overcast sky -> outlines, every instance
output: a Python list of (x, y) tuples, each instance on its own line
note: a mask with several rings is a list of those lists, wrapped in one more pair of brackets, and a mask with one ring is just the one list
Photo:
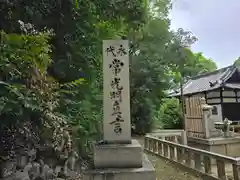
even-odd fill
[(173, 0), (173, 9), (170, 15), (172, 25), (171, 25), (173, 29), (182, 28), (192, 31), (194, 35), (198, 37), (198, 41), (192, 47), (193, 52), (203, 52), (204, 56), (211, 58), (216, 62), (219, 68), (232, 64), (235, 59), (240, 56), (240, 0)]

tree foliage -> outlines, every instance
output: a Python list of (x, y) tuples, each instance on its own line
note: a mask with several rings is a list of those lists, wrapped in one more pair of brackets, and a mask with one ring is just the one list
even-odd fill
[(168, 76), (166, 75), (168, 70), (168, 61), (165, 60), (165, 52), (164, 48), (165, 44), (169, 41), (169, 37), (168, 28), (169, 25), (167, 20), (159, 19), (156, 18), (151, 20), (143, 29), (141, 33), (142, 36), (137, 40), (138, 47), (137, 52), (132, 58), (131, 65), (131, 108), (132, 121), (136, 132), (141, 133), (145, 133), (151, 130), (152, 124), (151, 120), (153, 116), (154, 110), (160, 106), (161, 99), (164, 95), (164, 90), (168, 89)]
[[(47, 69), (51, 62), (50, 54), (51, 50), (50, 46), (48, 42), (51, 36), (51, 32), (20, 34), (7, 34), (2, 31), (1, 34), (1, 44), (0, 46), (3, 53), (0, 54), (1, 85), (0, 86), (0, 107), (1, 111), (0, 116), (1, 121), (0, 128), (1, 136), (0, 140), (3, 145), (0, 149), (0, 155), (8, 155), (9, 152), (14, 152), (27, 145), (25, 143), (29, 142), (36, 146), (43, 142), (44, 136), (44, 132), (50, 132), (50, 136), (46, 137), (51, 140), (56, 148), (58, 148), (63, 134), (64, 138), (67, 138), (66, 145), (69, 151), (71, 148), (71, 141), (68, 130), (64, 130), (66, 122), (57, 111), (59, 96), (58, 92), (59, 84), (47, 74)], [(21, 137), (23, 141), (19, 141)], [(24, 27), (23, 27), (26, 31), (28, 30)], [(28, 26), (32, 26), (29, 23)]]
[[(0, 65), (1, 71), (0, 76), (1, 84), (0, 113), (2, 124), (16, 125), (26, 120), (36, 123), (35, 127), (41, 128), (45, 121), (50, 123), (52, 118), (56, 120), (62, 119), (69, 125), (68, 130), (72, 133), (74, 141), (83, 155), (87, 145), (94, 140), (101, 138), (101, 126), (103, 118), (102, 111), (102, 40), (121, 38), (130, 40), (130, 66), (131, 118), (135, 132), (144, 133), (151, 131), (153, 120), (161, 107), (165, 102), (164, 98), (168, 89), (179, 85), (181, 75), (187, 77), (215, 69), (217, 65), (211, 60), (206, 58), (200, 53), (193, 53), (189, 46), (197, 40), (190, 32), (180, 29), (175, 32), (170, 30), (170, 21), (168, 14), (171, 8), (171, 2), (167, 0), (128, 0), (116, 1), (108, 0), (104, 1), (94, 0), (85, 1), (47, 0), (40, 1), (34, 0), (30, 1), (18, 0), (13, 1), (5, 0), (0, 3), (0, 27), (3, 31), (0, 38), (5, 42), (1, 44)], [(36, 31), (26, 34), (19, 26), (19, 20), (33, 24)], [(48, 125), (46, 129), (57, 127), (53, 124)], [(52, 29), (52, 34), (45, 33), (47, 29)], [(162, 109), (160, 113), (166, 113)]]
[(237, 66), (239, 66), (240, 64), (240, 57), (238, 57), (234, 62), (233, 64)]
[[(158, 7), (155, 6), (154, 10), (158, 9), (158, 10), (161, 15), (157, 16), (154, 14), (149, 17), (149, 21), (136, 36), (135, 42), (136, 46), (131, 62), (131, 111), (133, 127), (135, 128), (135, 132), (142, 133), (148, 132), (153, 128), (155, 116), (160, 108), (161, 104), (164, 104), (163, 99), (167, 95), (166, 91), (177, 86), (178, 88), (182, 77), (185, 81), (188, 78), (204, 72), (211, 71), (216, 69), (216, 64), (211, 60), (206, 58), (200, 53), (193, 53), (190, 49), (190, 47), (197, 39), (191, 32), (180, 29), (175, 32), (170, 30), (170, 20), (168, 19), (168, 15), (171, 5), (169, 1), (161, 1), (162, 3), (158, 4)], [(179, 117), (178, 121), (182, 120)]]
[(178, 99), (174, 98), (169, 99), (169, 98), (165, 99), (164, 99), (159, 109), (155, 115), (154, 119), (156, 124), (160, 124), (164, 129), (182, 129), (182, 125), (183, 119), (181, 107)]
[[(25, 1), (21, 0), (11, 1), (8, 0), (0, 2), (0, 27), (3, 31), (1, 39), (7, 39), (2, 45), (1, 49), (6, 53), (1, 56), (1, 66), (4, 71), (0, 73), (2, 90), (1, 109), (0, 115), (4, 126), (8, 123), (10, 126), (14, 125), (17, 130), (18, 123), (23, 124), (23, 119), (27, 120), (31, 123), (38, 122), (32, 126), (44, 130), (42, 126), (47, 119), (54, 119), (58, 121), (63, 118), (70, 127), (66, 128), (71, 131), (74, 137), (73, 140), (83, 154), (87, 144), (101, 134), (102, 110), (102, 62), (101, 58), (102, 50), (102, 39), (123, 38), (128, 37), (128, 30), (135, 31), (141, 28), (147, 17), (146, 1), (141, 0), (121, 1), (67, 1), (63, 0), (57, 1), (50, 0), (44, 1)], [(54, 34), (51, 37), (41, 33), (23, 35), (18, 20), (33, 24), (37, 33), (51, 28)], [(51, 138), (53, 134), (49, 134), (51, 127), (59, 127), (55, 124), (48, 124), (47, 128), (42, 134), (46, 137)], [(36, 76), (42, 80), (32, 80)], [(15, 67), (16, 60), (19, 67)], [(44, 112), (50, 108), (49, 113)], [(33, 93), (32, 87), (36, 88)], [(26, 107), (21, 104), (27, 103)], [(35, 94), (35, 91), (41, 95)], [(48, 120), (49, 123), (54, 121)], [(37, 88), (34, 84), (38, 84)], [(10, 119), (14, 121), (6, 121)], [(50, 88), (54, 85), (53, 89)]]
[(74, 1), (61, 0), (57, 1), (53, 0), (49, 0), (39, 1), (35, 0), (27, 2), (23, 0), (9, 1), (8, 0), (1, 3), (0, 16), (0, 27), (4, 29), (7, 32), (19, 32), (19, 27), (16, 21), (20, 20), (34, 24), (37, 30), (41, 30), (46, 27), (53, 30), (55, 34), (51, 40), (53, 51), (51, 55), (53, 62), (49, 69), (49, 73), (61, 82), (67, 82), (80, 78), (79, 72), (82, 71), (89, 76), (92, 76), (91, 70), (100, 59), (102, 39), (115, 38), (125, 36), (128, 29), (136, 29), (146, 20), (146, 2), (142, 0), (104, 1), (93, 0), (87, 1), (77, 1), (77, 9)]

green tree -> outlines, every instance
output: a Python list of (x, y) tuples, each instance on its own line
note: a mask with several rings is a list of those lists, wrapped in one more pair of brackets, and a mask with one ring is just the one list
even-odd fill
[[(171, 85), (171, 89), (180, 87), (181, 96), (181, 100), (182, 110), (184, 109), (183, 92), (183, 84), (191, 77), (205, 72), (214, 70), (216, 69), (216, 65), (212, 60), (208, 59), (207, 59), (200, 53), (198, 53), (194, 54), (190, 49), (191, 45), (197, 41), (197, 38), (189, 31), (185, 31), (181, 28), (176, 31), (172, 33), (173, 37), (171, 42), (168, 47), (169, 55), (169, 59), (171, 59), (171, 67), (169, 71), (169, 76), (173, 77), (172, 78)], [(182, 113), (183, 115), (183, 120), (185, 119), (184, 117), (184, 113)], [(185, 126), (183, 121), (183, 128)]]
[(239, 66), (240, 64), (240, 57), (238, 57), (234, 62), (233, 64), (237, 66)]
[[(53, 47), (53, 51), (51, 55), (53, 62), (49, 69), (49, 73), (61, 82), (69, 82), (77, 79), (80, 77), (79, 72), (83, 71), (87, 75), (90, 80), (91, 75), (97, 76), (92, 72), (92, 68), (96, 69), (95, 65), (99, 63), (101, 56), (101, 44), (103, 39), (113, 38), (126, 36), (126, 32), (130, 29), (138, 29), (145, 20), (146, 16), (146, 1), (142, 0), (126, 0), (113, 2), (109, 0), (107, 1), (99, 1), (93, 0), (87, 1), (71, 1), (59, 0), (61, 1), (49, 0), (39, 1), (35, 0), (27, 2), (23, 0), (18, 0), (14, 1), (2, 1), (0, 4), (0, 27), (6, 32), (20, 33), (17, 21), (20, 19), (25, 22), (29, 22), (33, 24), (38, 31), (46, 27), (53, 30), (55, 34), (51, 40), (51, 44)], [(75, 2), (77, 2), (77, 9)]]
[(178, 99), (174, 98), (169, 99), (169, 98), (163, 100), (159, 109), (159, 111), (157, 111), (155, 115), (154, 120), (156, 124), (160, 124), (162, 128), (167, 129), (182, 129), (183, 116), (182, 115), (181, 104), (180, 104)]
[(158, 110), (163, 98), (166, 96), (165, 91), (173, 87), (179, 87), (181, 80), (185, 81), (189, 77), (202, 72), (203, 68), (208, 70), (216, 68), (211, 66), (206, 68), (208, 60), (198, 54), (198, 57), (190, 50), (190, 46), (198, 39), (189, 31), (185, 31), (182, 29), (177, 30), (179, 31), (174, 32), (169, 29), (170, 22), (168, 18), (168, 13), (171, 7), (171, 3), (168, 1), (151, 1), (149, 10), (152, 12), (149, 16), (149, 22), (137, 33), (135, 33), (134, 39), (135, 45), (133, 51), (133, 56), (131, 60), (131, 107), (132, 123), (136, 133), (145, 133), (151, 131), (153, 124), (152, 120)]
[[(159, 107), (162, 98), (165, 97), (165, 92), (169, 87), (169, 78), (168, 74), (170, 61), (169, 60), (167, 54), (172, 52), (166, 51), (166, 45), (170, 43), (172, 37), (169, 31), (169, 24), (168, 13), (170, 9), (171, 5), (169, 1), (153, 1), (149, 8), (151, 12), (155, 12), (151, 15), (149, 15), (149, 22), (136, 34), (135, 32), (135, 40), (134, 38), (135, 49), (133, 49), (133, 55), (131, 61), (130, 71), (131, 85), (131, 114), (132, 124), (134, 128), (134, 132), (139, 133), (145, 133), (151, 131), (153, 124), (153, 117), (155, 112)], [(157, 13), (160, 16), (156, 16)], [(156, 3), (155, 6), (153, 4)]]
[[(29, 1), (17, 0), (15, 1), (4, 1), (0, 2), (0, 27), (8, 34), (19, 34), (22, 32), (17, 22), (19, 19), (34, 24), (38, 32), (45, 28), (53, 30), (54, 34), (49, 40), (52, 51), (45, 54), (53, 61), (46, 64), (47, 68), (46, 76), (50, 78), (60, 87), (55, 90), (57, 94), (57, 102), (58, 106), (54, 108), (54, 114), (58, 113), (71, 124), (71, 130), (74, 135), (74, 139), (83, 153), (85, 145), (101, 134), (102, 108), (102, 39), (126, 38), (130, 40), (131, 54), (130, 60), (131, 90), (131, 112), (132, 122), (137, 132), (147, 132), (151, 130), (154, 114), (158, 111), (166, 90), (168, 90), (173, 82), (178, 85), (184, 73), (184, 78), (198, 73), (203, 69), (211, 70), (210, 66), (204, 67), (209, 63), (201, 56), (197, 57), (187, 48), (197, 39), (188, 32), (181, 29), (175, 33), (169, 30), (170, 21), (168, 15), (171, 5), (170, 0), (154, 0), (148, 1), (144, 0), (102, 1), (91, 0), (87, 1), (44, 0), (40, 1), (35, 0)], [(26, 57), (31, 52), (29, 48)], [(25, 71), (22, 68), (20, 72)], [(177, 82), (173, 81), (178, 78)]]
[[(0, 116), (1, 120), (0, 129), (0, 141), (3, 145), (0, 149), (0, 156), (7, 156), (11, 152), (15, 152), (20, 147), (27, 147), (27, 144), (31, 143), (36, 146), (44, 142), (41, 140), (46, 140), (45, 138), (51, 139), (56, 150), (59, 146), (59, 141), (61, 141), (63, 136), (67, 148), (71, 149), (71, 139), (68, 131), (61, 130), (66, 122), (57, 111), (58, 103), (58, 92), (59, 84), (47, 74), (47, 68), (51, 61), (49, 54), (51, 51), (50, 45), (48, 43), (51, 37), (51, 33), (49, 32), (40, 33), (35, 31), (30, 24), (26, 25), (21, 21), (21, 28), (28, 34), (8, 34), (2, 31), (0, 33), (1, 41), (0, 48), (2, 52), (0, 55), (0, 76), (1, 80), (0, 87)], [(49, 134), (46, 136), (45, 132)]]
[(217, 69), (217, 65), (216, 64), (212, 59), (206, 58), (205, 58), (201, 52), (199, 53), (194, 53), (194, 57), (197, 58), (196, 68), (196, 72), (195, 76), (196, 75), (204, 73), (213, 71)]
[[(90, 140), (100, 134), (101, 128), (99, 127), (103, 118), (102, 115), (102, 39), (123, 38), (128, 37), (130, 31), (138, 31), (146, 21), (147, 15), (147, 4), (145, 0), (115, 1), (97, 1), (93, 0), (87, 1), (68, 1), (62, 0), (58, 1), (52, 0), (34, 1), (15, 0), (17, 1), (4, 1), (0, 2), (0, 28), (4, 30), (7, 34), (14, 34), (18, 35), (22, 32), (19, 27), (18, 20), (34, 24), (36, 30), (40, 31), (46, 28), (53, 30), (54, 34), (50, 39), (49, 43), (52, 48), (52, 52), (46, 53), (52, 61), (46, 65), (48, 70), (46, 74), (49, 78), (53, 77), (54, 81), (59, 85), (59, 89), (55, 90), (58, 95), (56, 99), (60, 105), (53, 109), (71, 124), (70, 128), (75, 136), (74, 140), (76, 141), (81, 151)], [(31, 52), (30, 48), (26, 53), (26, 57)], [(86, 79), (83, 82), (81, 78)], [(38, 115), (37, 119), (42, 116)]]

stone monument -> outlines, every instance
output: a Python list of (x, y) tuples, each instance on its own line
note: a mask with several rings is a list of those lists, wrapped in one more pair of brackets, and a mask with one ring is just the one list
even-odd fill
[(83, 180), (156, 180), (154, 167), (143, 153), (142, 148), (138, 141), (131, 138), (130, 104), (129, 89), (129, 49), (128, 40), (103, 40), (103, 64), (104, 98), (103, 102), (104, 110), (104, 119), (103, 123), (104, 137), (102, 143), (96, 144), (94, 148), (94, 156), (93, 154), (94, 167), (88, 170), (84, 173)]
[(212, 114), (212, 108), (214, 107), (207, 104), (206, 105), (206, 101), (205, 98), (201, 98), (202, 103), (203, 119), (203, 126), (205, 134), (205, 138), (209, 139), (210, 138), (216, 137), (220, 137), (221, 133), (221, 131), (215, 128), (214, 119), (213, 121)]

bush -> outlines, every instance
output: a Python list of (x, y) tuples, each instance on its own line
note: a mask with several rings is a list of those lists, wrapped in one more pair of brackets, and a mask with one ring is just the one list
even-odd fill
[(153, 118), (153, 113), (155, 108), (153, 103), (151, 100), (151, 99), (143, 97), (139, 97), (135, 103), (133, 102), (132, 101), (131, 116), (132, 132), (134, 134), (139, 135), (143, 135), (147, 133), (151, 132), (153, 125), (152, 116)]
[[(57, 109), (59, 105), (59, 95), (58, 91), (59, 87), (59, 83), (55, 81), (52, 77), (47, 74), (47, 68), (51, 62), (50, 54), (51, 48), (48, 42), (51, 36), (51, 32), (38, 33), (34, 31), (29, 32), (23, 31), (27, 34), (8, 34), (2, 31), (0, 32), (1, 40), (0, 49), (3, 51), (0, 54), (0, 115), (1, 122), (0, 127), (0, 143), (3, 145), (0, 149), (0, 156), (7, 156), (11, 152), (15, 151), (18, 146), (25, 146), (25, 143), (30, 142), (36, 146), (48, 138), (51, 140), (57, 149), (63, 138), (69, 151), (71, 148), (71, 140), (68, 131), (65, 129), (66, 123), (62, 115), (57, 112)], [(20, 27), (24, 27), (23, 21)]]
[(159, 127), (160, 126), (165, 129), (182, 129), (183, 119), (182, 113), (181, 106), (178, 99), (174, 98), (170, 98), (172, 99), (164, 99), (162, 104), (161, 105), (159, 110), (154, 117), (155, 126)]

